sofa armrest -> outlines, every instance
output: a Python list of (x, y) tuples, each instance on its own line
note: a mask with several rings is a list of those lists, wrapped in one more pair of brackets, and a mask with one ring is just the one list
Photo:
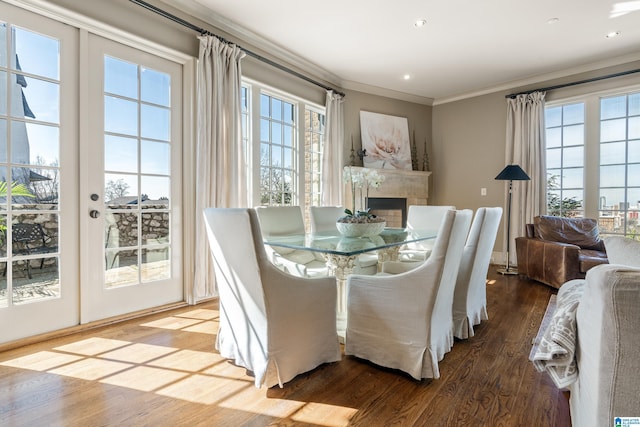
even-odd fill
[(567, 281), (581, 277), (579, 262), (579, 255), (580, 247), (572, 244), (549, 241), (536, 238), (518, 237), (516, 240), (516, 247), (519, 273), (551, 286), (558, 288)]

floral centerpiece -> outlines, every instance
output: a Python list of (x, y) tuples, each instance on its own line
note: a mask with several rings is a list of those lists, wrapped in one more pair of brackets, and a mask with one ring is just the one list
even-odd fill
[[(346, 216), (340, 217), (337, 221), (337, 228), (343, 234), (349, 237), (378, 235), (386, 225), (386, 220), (371, 213), (369, 208), (366, 205), (370, 188), (379, 188), (385, 180), (384, 175), (379, 174), (376, 169), (363, 168), (359, 171), (355, 171), (350, 166), (343, 171), (343, 178), (346, 183), (350, 184), (351, 188), (352, 203), (350, 208), (346, 208), (344, 212)], [(358, 192), (360, 197), (360, 210), (356, 205), (356, 199)], [(362, 226), (353, 226), (356, 224), (362, 224)]]

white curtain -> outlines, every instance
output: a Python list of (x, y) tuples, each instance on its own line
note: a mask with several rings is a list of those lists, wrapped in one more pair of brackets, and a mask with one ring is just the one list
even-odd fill
[(241, 59), (246, 55), (239, 47), (224, 42), (212, 36), (200, 36), (199, 59), (197, 69), (197, 131), (195, 201), (195, 266), (193, 291), (188, 301), (194, 302), (217, 294), (212, 261), (208, 244), (203, 214), (203, 209), (207, 207), (248, 207), (245, 157), (241, 132)]
[(343, 204), (342, 199), (342, 169), (343, 165), (342, 158), (344, 138), (343, 96), (329, 90), (326, 97), (326, 111), (325, 138), (323, 150), (322, 167), (322, 204), (325, 206), (338, 206)]
[[(514, 181), (512, 196), (510, 249), (509, 260), (516, 260), (515, 237), (525, 235), (525, 223), (531, 223), (534, 216), (546, 213), (546, 180), (544, 105), (545, 92), (534, 92), (508, 99), (507, 127), (506, 142), (506, 164), (518, 164), (530, 177), (530, 181)], [(505, 242), (508, 237), (505, 232)]]

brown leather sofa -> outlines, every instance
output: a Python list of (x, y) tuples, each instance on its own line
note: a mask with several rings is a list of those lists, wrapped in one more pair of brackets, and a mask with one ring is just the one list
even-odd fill
[(549, 216), (536, 216), (533, 224), (526, 224), (526, 236), (516, 238), (516, 247), (519, 273), (539, 282), (558, 288), (566, 282), (573, 279), (584, 278), (587, 271), (596, 265), (608, 263), (604, 243), (600, 238), (596, 219), (586, 218), (565, 218)]

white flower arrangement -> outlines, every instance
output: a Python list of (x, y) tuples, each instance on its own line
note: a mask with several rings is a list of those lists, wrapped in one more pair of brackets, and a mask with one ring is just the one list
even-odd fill
[[(369, 188), (380, 188), (386, 177), (378, 173), (377, 169), (363, 168), (359, 171), (354, 171), (352, 167), (344, 168), (343, 174), (343, 178), (345, 182), (351, 185), (352, 204), (351, 209), (348, 208), (344, 211), (346, 215), (338, 220), (340, 222), (359, 223), (382, 222), (386, 220), (370, 213), (370, 209), (366, 207), (366, 201), (369, 196)], [(362, 209), (358, 210), (356, 206), (356, 193), (358, 189), (360, 193), (360, 200)]]

